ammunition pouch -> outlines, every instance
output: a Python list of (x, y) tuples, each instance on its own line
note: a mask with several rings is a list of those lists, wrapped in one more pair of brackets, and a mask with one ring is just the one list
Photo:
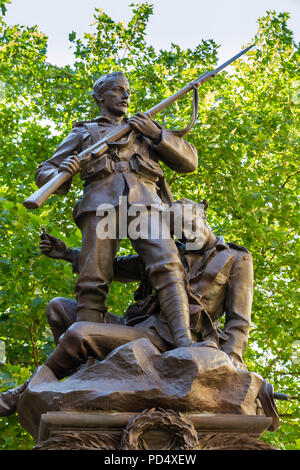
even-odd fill
[(85, 168), (81, 171), (81, 179), (84, 179), (88, 183), (97, 179), (101, 179), (105, 177), (111, 175), (112, 171), (110, 163), (111, 163), (111, 158), (109, 154), (104, 154), (101, 158), (93, 160), (87, 164)]
[(134, 169), (133, 171), (138, 174), (138, 175), (147, 179), (151, 179), (152, 181), (157, 182), (159, 178), (164, 177), (163, 171), (159, 164), (153, 160), (147, 160), (138, 154), (134, 154), (132, 158), (128, 161), (133, 165)]
[(105, 154), (99, 159), (92, 160), (84, 169), (81, 173), (81, 179), (85, 179), (87, 184), (93, 181), (102, 179), (112, 174), (122, 172), (132, 172), (137, 174), (143, 178), (155, 182), (164, 175), (163, 171), (159, 164), (153, 160), (146, 160), (138, 154), (134, 154), (129, 160), (121, 160), (115, 161), (110, 154)]

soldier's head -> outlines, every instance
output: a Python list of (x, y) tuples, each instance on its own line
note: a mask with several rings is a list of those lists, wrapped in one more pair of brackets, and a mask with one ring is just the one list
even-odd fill
[(210, 228), (207, 223), (206, 218), (206, 214), (205, 212), (208, 206), (208, 203), (205, 199), (199, 203), (197, 203), (187, 198), (183, 198), (174, 203), (169, 210), (172, 211), (171, 225), (173, 233), (178, 239), (186, 244), (188, 250), (200, 250), (205, 246), (212, 233)]
[(123, 72), (114, 72), (102, 76), (96, 81), (93, 87), (93, 96), (100, 110), (101, 114), (121, 117), (126, 114), (129, 105), (130, 91), (129, 83)]

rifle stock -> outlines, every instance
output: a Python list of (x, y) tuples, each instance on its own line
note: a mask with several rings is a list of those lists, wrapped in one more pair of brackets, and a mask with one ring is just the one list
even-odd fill
[[(24, 202), (24, 206), (28, 209), (36, 209), (40, 207), (59, 187), (71, 179), (72, 177), (70, 173), (63, 171), (58, 173), (52, 178), (46, 184), (42, 186), (37, 190), (28, 198)], [(108, 146), (104, 143), (100, 143), (105, 139), (101, 139), (101, 140), (92, 146), (78, 154), (78, 158), (81, 160), (81, 164), (86, 163), (93, 158), (99, 157), (98, 153), (104, 154), (108, 150)]]
[(56, 175), (44, 185), (36, 191), (28, 198), (25, 200), (24, 204), (27, 209), (36, 209), (40, 207), (61, 185), (68, 181), (71, 177), (70, 173), (65, 172), (61, 172)]
[[(212, 71), (205, 73), (181, 89), (177, 92), (156, 105), (145, 113), (150, 117), (152, 117), (192, 90), (194, 87), (198, 87), (215, 76), (222, 70), (254, 46), (254, 44), (246, 48), (229, 60)], [(118, 129), (110, 133), (88, 148), (80, 153), (78, 156), (82, 167), (93, 158), (99, 158), (108, 150), (110, 141), (117, 141), (129, 133), (132, 129), (129, 124), (125, 124)], [(27, 209), (34, 209), (38, 208), (63, 184), (73, 177), (68, 172), (60, 172), (36, 191), (30, 197), (25, 200), (24, 205)]]

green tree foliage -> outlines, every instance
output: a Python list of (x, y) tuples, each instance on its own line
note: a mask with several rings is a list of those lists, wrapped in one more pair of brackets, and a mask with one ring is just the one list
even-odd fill
[[(79, 38), (74, 31), (68, 35), (74, 54), (74, 64), (61, 67), (46, 62), (47, 38), (36, 26), (6, 25), (4, 16), (8, 1), (1, 0), (0, 41), (0, 95), (1, 173), (0, 206), (1, 234), (0, 340), (5, 342), (7, 361), (1, 366), (0, 385), (2, 390), (21, 384), (50, 353), (54, 345), (45, 316), (46, 303), (54, 296), (73, 296), (75, 279), (70, 266), (61, 261), (50, 260), (40, 254), (38, 247), (41, 227), (45, 226), (50, 233), (61, 238), (70, 246), (80, 246), (80, 233), (72, 221), (72, 209), (82, 190), (79, 178), (75, 176), (71, 192), (64, 197), (54, 196), (37, 211), (27, 211), (22, 203), (35, 189), (34, 174), (38, 164), (50, 157), (59, 143), (68, 134), (74, 121), (95, 117), (97, 110), (90, 95), (93, 82), (103, 73), (121, 69), (128, 75), (133, 92), (129, 113), (148, 109), (217, 64), (218, 45), (212, 40), (204, 40), (194, 49), (183, 50), (174, 43), (169, 50), (156, 51), (146, 43), (145, 30), (153, 7), (148, 4), (132, 5), (132, 17), (127, 25), (115, 21), (98, 8), (94, 13), (94, 31)], [(220, 75), (200, 88), (200, 105), (199, 118), (189, 138), (199, 151), (199, 168), (194, 174), (180, 175), (165, 169), (175, 198), (187, 197), (196, 200), (206, 197), (210, 204), (208, 215), (209, 223), (216, 233), (247, 247), (253, 253), (255, 274), (255, 290), (250, 343), (245, 358), (249, 369), (257, 372), (273, 384), (276, 390), (296, 394), (296, 377), (299, 370), (299, 354), (296, 350), (299, 328), (296, 298), (299, 264), (298, 250), (297, 187), (299, 144), (299, 132), (297, 128), (300, 82), (296, 77), (299, 51), (287, 26), (288, 13), (267, 12), (258, 22), (258, 31), (254, 39), (257, 47)], [(275, 433), (266, 433), (263, 438), (282, 449), (295, 449), (300, 440), (295, 428), (299, 417), (295, 402), (278, 403), (282, 421), (281, 429)], [(5, 449), (31, 448), (34, 442), (18, 424), (17, 416), (0, 419), (0, 448)], [(188, 123), (191, 110), (191, 94), (157, 116), (157, 120), (168, 128), (182, 128)], [(110, 310), (120, 315), (132, 300), (133, 287), (113, 284), (109, 298)], [(129, 253), (130, 245), (124, 240), (120, 253)]]

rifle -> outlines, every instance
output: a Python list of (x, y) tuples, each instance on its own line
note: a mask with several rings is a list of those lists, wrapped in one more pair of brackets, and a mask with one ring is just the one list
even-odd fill
[[(151, 118), (155, 115), (192, 90), (198, 87), (217, 75), (222, 70), (236, 60), (254, 46), (254, 43), (212, 71), (208, 71), (172, 95), (153, 107), (145, 113)], [(111, 132), (89, 147), (78, 154), (81, 168), (93, 159), (99, 158), (109, 150), (109, 142), (119, 140), (130, 132), (133, 128), (128, 124), (124, 124), (117, 129)], [(41, 206), (61, 185), (73, 177), (67, 172), (61, 171), (49, 181), (32, 194), (29, 198), (25, 200), (24, 205), (27, 209), (35, 209)]]

